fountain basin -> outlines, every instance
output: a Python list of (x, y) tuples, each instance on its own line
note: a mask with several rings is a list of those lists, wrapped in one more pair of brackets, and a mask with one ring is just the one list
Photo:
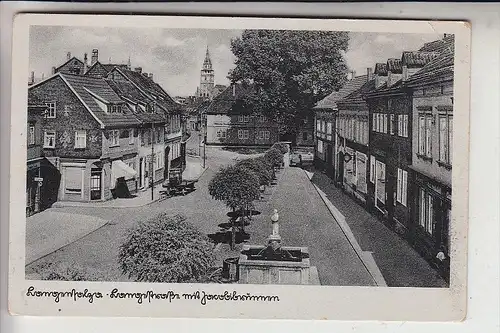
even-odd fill
[(256, 245), (244, 245), (239, 258), (239, 283), (244, 284), (283, 284), (300, 285), (317, 284), (311, 281), (311, 270), (308, 247), (282, 247), (282, 251), (287, 255), (278, 255), (272, 256), (266, 255), (266, 246)]

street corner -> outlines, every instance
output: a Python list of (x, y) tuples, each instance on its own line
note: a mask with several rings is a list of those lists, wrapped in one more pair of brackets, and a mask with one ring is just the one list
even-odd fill
[(107, 224), (107, 220), (92, 216), (47, 210), (28, 218), (26, 222), (26, 257), (25, 264), (27, 265), (83, 237)]

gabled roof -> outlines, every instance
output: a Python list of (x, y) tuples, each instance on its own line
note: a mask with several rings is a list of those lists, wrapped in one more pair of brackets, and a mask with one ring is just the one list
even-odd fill
[(439, 55), (439, 52), (433, 52), (413, 51), (404, 51), (401, 59), (402, 65), (406, 65), (409, 68), (418, 68), (422, 67), (426, 64), (431, 60)]
[(419, 49), (419, 51), (428, 52), (438, 52), (440, 53), (454, 45), (454, 35), (447, 35), (442, 39), (430, 42), (424, 44), (424, 46)]
[(367, 75), (360, 75), (362, 76), (357, 76), (350, 80), (346, 82), (342, 88), (338, 91), (335, 91), (323, 99), (319, 101), (313, 109), (333, 109), (333, 110), (337, 109), (337, 101), (338, 101), (354, 91), (360, 88), (365, 83), (367, 79)]
[(56, 67), (55, 71), (57, 72), (63, 67), (69, 63), (76, 60), (82, 67), (84, 65), (83, 61), (82, 61), (77, 58), (73, 56), (72, 58), (71, 58), (61, 65), (57, 67)]
[[(124, 80), (116, 80), (106, 79), (106, 81), (111, 88), (122, 98), (127, 102), (130, 102), (134, 104), (138, 104), (149, 105), (154, 103), (154, 99), (143, 93), (134, 85), (130, 81)], [(140, 110), (142, 111), (131, 110), (134, 115), (142, 122), (149, 123), (153, 122), (158, 123), (163, 123), (167, 121), (163, 114), (147, 112)]]
[(340, 106), (340, 104), (357, 103), (363, 103), (365, 102), (364, 98), (365, 94), (375, 89), (375, 81), (376, 80), (372, 79), (371, 80), (367, 82), (365, 81), (363, 85), (346, 96), (337, 102)]
[(435, 58), (428, 63), (406, 81), (406, 85), (411, 86), (435, 82), (441, 79), (447, 80), (453, 78), (454, 70), (454, 50), (446, 49), (441, 54), (441, 55)]
[(135, 116), (124, 107), (122, 113), (108, 113), (102, 110), (96, 101), (96, 95), (109, 103), (123, 104), (124, 102), (111, 88), (104, 79), (88, 77), (80, 75), (57, 73), (69, 87), (73, 91), (88, 110), (101, 125), (105, 127), (114, 127), (139, 125), (139, 123)]
[(128, 69), (116, 68), (121, 73), (137, 87), (155, 100), (157, 104), (167, 112), (176, 112), (182, 109), (182, 105), (174, 101), (168, 93), (159, 85), (150, 78), (145, 76), (141, 73), (129, 70)]
[[(231, 85), (218, 95), (212, 101), (206, 109), (206, 114), (227, 114), (238, 110), (233, 109), (236, 101), (244, 95), (253, 92), (254, 86), (250, 84), (236, 83), (237, 84)], [(233, 85), (234, 87), (234, 97), (233, 94)]]
[(391, 58), (387, 60), (387, 70), (395, 74), (402, 74), (402, 66), (401, 59)]

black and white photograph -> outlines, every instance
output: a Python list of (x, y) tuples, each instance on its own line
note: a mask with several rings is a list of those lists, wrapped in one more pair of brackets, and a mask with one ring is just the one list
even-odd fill
[[(244, 302), (265, 311), (286, 301), (288, 290), (320, 295), (342, 287), (344, 302), (359, 288), (368, 294), (351, 301), (363, 302), (364, 296), (403, 292), (400, 301), (414, 293), (439, 292), (451, 296), (445, 303), (460, 313), (463, 299), (467, 217), (467, 203), (468, 123), (468, 54), (456, 51), (468, 49), (468, 28), (455, 21), (425, 29), (416, 22), (378, 23), (332, 20), (331, 25), (305, 20), (274, 27), (270, 21), (227, 18), (211, 21), (200, 18), (173, 18), (162, 25), (123, 24), (111, 15), (109, 21), (74, 15), (35, 15), (23, 22), (25, 58), (16, 69), (19, 125), (17, 177), (17, 214), (26, 221), (11, 222), (11, 232), (19, 236), (12, 246), (24, 249), (24, 256), (11, 253), (11, 279), (17, 275), (22, 282), (16, 295), (41, 313), (46, 301), (59, 310), (67, 303), (74, 315), (90, 301), (73, 301), (80, 297), (93, 297), (94, 311), (111, 301), (118, 316), (119, 300), (136, 306), (143, 301), (161, 309), (163, 302), (182, 308), (210, 304), (249, 317), (237, 308)], [(431, 299), (425, 294), (418, 303), (422, 308)], [(97, 295), (98, 286), (103, 286), (102, 301)]]

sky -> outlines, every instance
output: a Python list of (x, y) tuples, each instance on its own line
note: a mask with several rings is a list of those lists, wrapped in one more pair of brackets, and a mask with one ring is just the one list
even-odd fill
[[(199, 83), (201, 67), (204, 59), (207, 45), (210, 51), (216, 84), (228, 84), (227, 75), (230, 69), (234, 67), (235, 58), (230, 49), (231, 39), (240, 36), (242, 31), (220, 29), (216, 30), (200, 29), (102, 28), (49, 26), (32, 26), (30, 31), (29, 72), (34, 71), (37, 78), (50, 76), (52, 66), (57, 67), (64, 63), (68, 52), (83, 61), (84, 52), (88, 54), (89, 64), (93, 48), (99, 50), (99, 60), (103, 63), (127, 63), (130, 56), (132, 67), (142, 67), (144, 72), (153, 73), (155, 79), (171, 96), (186, 96), (194, 94)], [(350, 33), (349, 49), (346, 55), (347, 65), (359, 75), (365, 74), (367, 67), (374, 67), (376, 62), (384, 62), (390, 57), (400, 58), (402, 51), (418, 50), (424, 43), (442, 38), (442, 35), (432, 34), (363, 33)]]

